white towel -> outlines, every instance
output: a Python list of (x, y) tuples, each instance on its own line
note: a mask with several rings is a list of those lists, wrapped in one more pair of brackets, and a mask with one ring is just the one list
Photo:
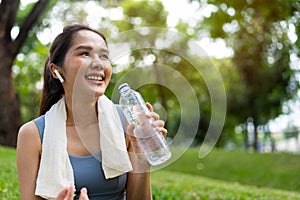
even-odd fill
[[(48, 199), (54, 198), (67, 186), (74, 185), (74, 177), (72, 168), (67, 150), (66, 123), (66, 111), (64, 97), (51, 107), (51, 108), (45, 115), (45, 126), (43, 140), (41, 160), (36, 185), (36, 189), (35, 194)], [(122, 125), (115, 106), (113, 102), (103, 95), (98, 100), (98, 116), (100, 135), (100, 143), (102, 154), (102, 166), (104, 173), (106, 179), (118, 176), (132, 170), (132, 166), (127, 152), (123, 129), (121, 129)]]

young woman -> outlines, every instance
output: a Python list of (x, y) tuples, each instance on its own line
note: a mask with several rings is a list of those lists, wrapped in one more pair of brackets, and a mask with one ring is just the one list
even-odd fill
[[(98, 127), (114, 127), (114, 120), (110, 120), (110, 115), (104, 115), (98, 114), (111, 108), (99, 107), (99, 99), (103, 99), (105, 91), (110, 81), (112, 71), (106, 39), (102, 33), (81, 25), (66, 26), (63, 32), (56, 37), (51, 46), (49, 56), (45, 64), (44, 75), (44, 84), (40, 108), (40, 117), (23, 125), (19, 131), (17, 145), (17, 165), (20, 188), (21, 200), (41, 199), (46, 196), (41, 191), (48, 190), (52, 193), (51, 188), (60, 188), (53, 198), (58, 200), (77, 199), (83, 200), (88, 199), (141, 199), (145, 200), (152, 199), (150, 176), (150, 166), (142, 154), (136, 139), (133, 134), (134, 124), (127, 126), (126, 134), (122, 135), (125, 147), (128, 152), (132, 170), (128, 170), (111, 177), (107, 178), (105, 173), (115, 173), (103, 168), (102, 161), (105, 153), (107, 159), (117, 157), (117, 162), (123, 163), (123, 157), (110, 150), (105, 149), (107, 144), (101, 142), (104, 138), (100, 134), (107, 131)], [(158, 115), (153, 112), (151, 105), (146, 104), (151, 112), (148, 116), (155, 119), (153, 125), (166, 137), (167, 131), (164, 127), (164, 121), (160, 120)], [(65, 180), (62, 174), (70, 174), (69, 168), (65, 167), (69, 162), (71, 166), (71, 178), (74, 184), (58, 183), (59, 187), (55, 187), (57, 180)], [(64, 149), (63, 143), (67, 154), (67, 160), (63, 158), (64, 153), (57, 150)], [(55, 181), (49, 184), (47, 180)]]

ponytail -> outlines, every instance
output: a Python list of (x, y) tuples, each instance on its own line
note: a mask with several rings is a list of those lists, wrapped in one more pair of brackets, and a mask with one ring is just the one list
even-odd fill
[(50, 70), (50, 67), (49, 56), (46, 60), (44, 68), (44, 73), (43, 78), (44, 84), (41, 97), (40, 107), (39, 111), (39, 115), (44, 115), (51, 107), (53, 105), (58, 102), (59, 99), (61, 99), (64, 93), (64, 89), (63, 89), (62, 85), (58, 79), (53, 78), (53, 77)]

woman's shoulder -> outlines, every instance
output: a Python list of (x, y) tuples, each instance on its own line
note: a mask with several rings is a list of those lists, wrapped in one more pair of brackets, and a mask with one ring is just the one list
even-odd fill
[(18, 136), (28, 137), (32, 137), (30, 136), (34, 135), (34, 133), (38, 133), (38, 129), (34, 121), (32, 121), (34, 120), (30, 121), (24, 124), (20, 127)]
[(34, 121), (33, 120), (26, 123), (21, 126), (18, 133), (17, 146), (30, 146), (34, 147), (35, 146), (39, 148), (41, 145), (38, 128)]

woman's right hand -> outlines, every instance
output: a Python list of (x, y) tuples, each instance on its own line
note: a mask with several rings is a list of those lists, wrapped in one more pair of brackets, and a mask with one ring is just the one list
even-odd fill
[[(75, 187), (73, 186), (69, 186), (71, 187), (67, 187), (61, 191), (55, 200), (71, 200), (75, 199), (72, 197), (74, 197)], [(89, 199), (87, 194), (87, 190), (86, 188), (82, 188), (80, 191), (80, 195), (79, 200), (87, 200)]]

